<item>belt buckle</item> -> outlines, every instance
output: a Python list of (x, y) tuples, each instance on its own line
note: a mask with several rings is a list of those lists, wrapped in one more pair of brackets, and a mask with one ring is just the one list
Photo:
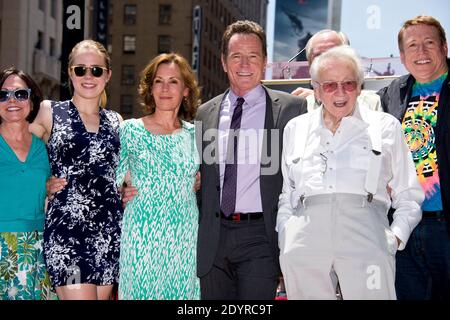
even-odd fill
[(235, 213), (233, 214), (232, 215), (232, 220), (235, 221), (241, 221), (241, 218), (240, 213)]

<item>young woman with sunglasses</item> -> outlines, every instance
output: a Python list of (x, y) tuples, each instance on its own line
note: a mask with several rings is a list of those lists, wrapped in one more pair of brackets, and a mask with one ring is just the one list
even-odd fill
[[(360, 93), (364, 77), (361, 61), (354, 50), (347, 46), (339, 46), (329, 50), (314, 59), (311, 68), (311, 77), (315, 95), (323, 103), (320, 108), (291, 120), (284, 129), (282, 163), (283, 189), (279, 202), (277, 221), (280, 250), (280, 263), (283, 274), (288, 299), (335, 299), (339, 283), (341, 299), (395, 299), (395, 252), (404, 248), (412, 231), (421, 218), (420, 206), (425, 196), (418, 181), (411, 155), (405, 142), (400, 124), (394, 116), (359, 105), (357, 98)], [(396, 209), (392, 225), (388, 223), (387, 213), (391, 206)]]
[(114, 182), (120, 144), (118, 133), (121, 117), (115, 112), (105, 109), (106, 100), (105, 87), (111, 76), (110, 58), (104, 47), (93, 40), (84, 40), (74, 47), (69, 57), (69, 74), (73, 95), (71, 100), (58, 102), (44, 101), (38, 115), (30, 127), (32, 131), (47, 142), (52, 174), (66, 184), (62, 190), (55, 193), (49, 201), (44, 234), (44, 253), (52, 284), (61, 299), (109, 299), (114, 285), (118, 279), (118, 269), (120, 226), (122, 217), (122, 207), (118, 189)]
[(56, 299), (56, 294), (51, 289), (50, 281), (46, 271), (42, 249), (45, 211), (44, 213), (46, 192), (45, 187), (46, 180), (50, 174), (50, 169), (47, 153), (44, 142), (28, 131), (29, 122), (33, 120), (38, 112), (42, 98), (42, 93), (31, 77), (22, 71), (11, 67), (0, 72), (0, 207), (0, 300), (39, 300)]

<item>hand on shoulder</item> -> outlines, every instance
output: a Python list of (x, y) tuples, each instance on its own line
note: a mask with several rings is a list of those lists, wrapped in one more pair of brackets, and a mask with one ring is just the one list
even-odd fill
[(314, 94), (314, 91), (311, 89), (300, 87), (299, 87), (290, 93), (293, 95), (300, 97), (305, 98), (309, 96)]

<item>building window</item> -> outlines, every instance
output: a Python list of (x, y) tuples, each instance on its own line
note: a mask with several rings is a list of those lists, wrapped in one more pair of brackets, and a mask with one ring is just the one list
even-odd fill
[(210, 29), (209, 36), (209, 41), (212, 42), (213, 36), (213, 26), (211, 22), (209, 22), (209, 31)]
[(53, 57), (56, 55), (56, 43), (54, 38), (50, 37), (49, 45), (50, 43), (49, 50), (49, 54), (52, 58)]
[(38, 35), (37, 40), (35, 47), (35, 49), (42, 50), (43, 48), (44, 35), (42, 31), (38, 31)]
[(43, 11), (44, 13), (45, 11), (45, 0), (39, 0), (38, 2), (38, 6), (39, 10)]
[(136, 36), (134, 35), (124, 35), (123, 38), (123, 52), (126, 53), (135, 53), (136, 49)]
[(211, 70), (212, 66), (212, 54), (210, 51), (208, 57), (208, 62), (207, 66), (208, 70)]
[(121, 95), (120, 113), (123, 115), (131, 115), (133, 112), (133, 103), (134, 99), (133, 95)]
[(113, 38), (111, 34), (109, 34), (107, 40), (108, 38), (107, 43), (107, 49), (109, 54), (112, 55), (112, 42)]
[(108, 11), (108, 15), (111, 16), (113, 15), (114, 5), (112, 1), (109, 1), (108, 4), (108, 8), (109, 6)]
[(135, 85), (135, 69), (134, 65), (123, 65), (122, 68), (122, 85)]
[(159, 23), (160, 25), (169, 24), (171, 23), (171, 17), (172, 5), (159, 5)]
[(208, 18), (205, 18), (204, 25), (203, 23), (204, 27), (204, 37), (206, 38), (208, 37), (209, 29)]
[(207, 65), (207, 60), (208, 52), (206, 48), (207, 47), (204, 47), (203, 58), (203, 66), (206, 67)]
[(50, 13), (51, 17), (56, 19), (57, 11), (57, 0), (51, 0)]
[(171, 40), (170, 36), (163, 35), (159, 35), (161, 36), (158, 36), (158, 54), (163, 53), (167, 53), (171, 52)]
[(124, 24), (127, 25), (134, 25), (136, 24), (137, 12), (137, 5), (125, 5), (124, 8)]

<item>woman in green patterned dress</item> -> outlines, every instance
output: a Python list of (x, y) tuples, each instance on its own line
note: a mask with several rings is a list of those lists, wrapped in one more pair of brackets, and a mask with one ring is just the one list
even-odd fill
[(118, 184), (122, 184), (127, 172), (131, 173), (131, 181), (126, 181), (137, 188), (139, 194), (126, 204), (123, 221), (120, 260), (119, 299), (153, 299), (157, 300), (176, 299), (200, 299), (199, 281), (196, 275), (196, 256), (198, 221), (198, 211), (195, 194), (193, 188), (199, 165), (199, 156), (195, 144), (194, 125), (189, 123), (194, 117), (199, 101), (199, 90), (192, 70), (186, 60), (178, 54), (161, 54), (152, 60), (142, 72), (139, 88), (139, 94), (147, 115), (143, 118), (126, 120), (122, 125), (120, 131), (121, 150), (117, 179)]
[(45, 266), (42, 249), (46, 190), (45, 186), (50, 170), (47, 153), (44, 142), (28, 131), (29, 124), (37, 115), (42, 98), (42, 94), (38, 87), (31, 77), (24, 72), (11, 67), (0, 72), (0, 207), (0, 300), (39, 300), (56, 299), (56, 294), (50, 290), (50, 281)]

